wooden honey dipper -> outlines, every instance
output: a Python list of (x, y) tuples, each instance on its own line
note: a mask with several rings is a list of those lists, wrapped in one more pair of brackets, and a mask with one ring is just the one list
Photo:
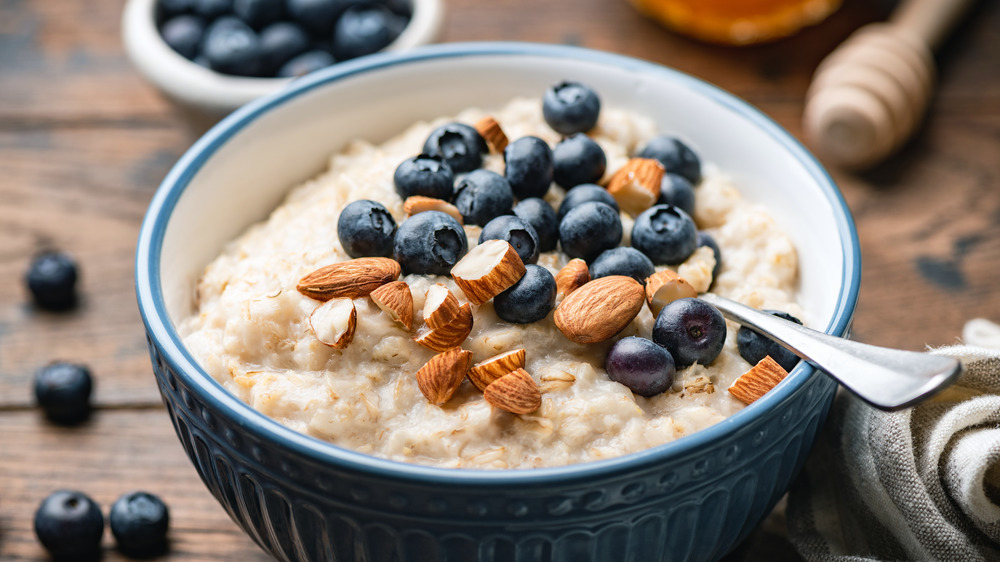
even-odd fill
[(920, 123), (928, 107), (935, 81), (934, 52), (974, 0), (904, 0), (886, 23), (869, 24), (859, 29), (820, 63), (807, 93), (803, 127), (807, 140), (824, 157), (837, 164), (852, 168), (865, 168), (878, 163), (901, 147)]

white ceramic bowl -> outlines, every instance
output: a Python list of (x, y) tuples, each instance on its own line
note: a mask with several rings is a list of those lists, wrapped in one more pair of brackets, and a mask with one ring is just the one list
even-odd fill
[[(192, 108), (210, 116), (221, 117), (250, 101), (286, 87), (294, 79), (288, 78), (259, 78), (232, 76), (212, 71), (196, 64), (177, 53), (164, 42), (157, 28), (155, 17), (156, 0), (127, 0), (122, 19), (122, 35), (126, 53), (136, 68), (156, 87), (169, 98), (188, 108)], [(444, 9), (442, 0), (411, 0), (413, 5), (412, 19), (398, 38), (383, 50), (387, 51), (401, 51), (433, 42), (439, 34)]]

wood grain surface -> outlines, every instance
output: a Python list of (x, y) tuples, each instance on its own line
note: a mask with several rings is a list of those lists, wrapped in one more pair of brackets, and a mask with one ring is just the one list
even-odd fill
[[(267, 560), (266, 556), (234, 525), (204, 487), (175, 438), (152, 378), (132, 284), (134, 245), (145, 208), (167, 170), (196, 138), (196, 128), (133, 70), (122, 52), (119, 24), (123, 0), (0, 0), (0, 560), (46, 560), (30, 526), (35, 508), (46, 495), (59, 488), (83, 489), (106, 508), (121, 494), (140, 488), (163, 496), (172, 510), (171, 551), (161, 560)], [(940, 84), (927, 119), (912, 142), (895, 158), (863, 176), (831, 170), (857, 221), (863, 256), (863, 282), (853, 335), (861, 341), (910, 349), (955, 343), (966, 320), (980, 315), (1000, 321), (1000, 78), (995, 62), (1000, 54), (1000, 2), (981, 2), (939, 53)], [(666, 64), (705, 79), (750, 101), (798, 137), (804, 95), (816, 64), (856, 27), (885, 18), (891, 3), (849, 0), (827, 21), (792, 38), (761, 47), (729, 48), (701, 44), (671, 33), (638, 15), (625, 0), (448, 0), (442, 41), (515, 40), (573, 44), (621, 53)], [(88, 423), (71, 429), (50, 425), (34, 409), (29, 385), (36, 369), (56, 358), (86, 363), (95, 374), (97, 412)], [(77, 257), (82, 268), (81, 305), (70, 313), (52, 314), (32, 307), (21, 279), (33, 253), (46, 248), (64, 249)], [(730, 560), (797, 560), (783, 537), (780, 509)], [(106, 532), (104, 560), (123, 560)]]

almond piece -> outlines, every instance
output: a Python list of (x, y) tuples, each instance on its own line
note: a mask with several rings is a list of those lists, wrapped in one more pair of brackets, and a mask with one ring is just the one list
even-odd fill
[(558, 294), (564, 298), (577, 289), (590, 281), (589, 269), (586, 262), (579, 258), (574, 258), (569, 261), (555, 276)]
[(310, 314), (309, 323), (314, 334), (321, 343), (336, 349), (343, 349), (352, 341), (356, 327), (357, 315), (353, 300), (348, 298), (337, 298), (327, 301), (319, 306)]
[(465, 294), (469, 301), (477, 305), (482, 304), (513, 285), (525, 274), (526, 268), (514, 248), (505, 240), (487, 240), (473, 248), (452, 268), (451, 273), (456, 283)]
[(444, 404), (451, 398), (459, 387), (467, 372), (472, 360), (472, 352), (461, 348), (456, 347), (435, 355), (422, 367), (416, 372), (416, 378), (419, 389), (429, 402), (438, 405)]
[(474, 127), (493, 150), (496, 153), (503, 153), (508, 143), (508, 138), (494, 117), (488, 115), (475, 123)]
[(398, 278), (401, 272), (400, 264), (393, 259), (378, 257), (365, 257), (327, 265), (308, 274), (300, 279), (296, 289), (305, 296), (318, 300), (325, 301), (334, 298), (355, 298), (367, 296), (375, 289)]
[(662, 308), (673, 301), (683, 298), (692, 298), (697, 296), (697, 291), (689, 282), (670, 269), (664, 269), (647, 278), (645, 289), (647, 305), (655, 318)]
[(443, 351), (461, 345), (470, 334), (473, 324), (473, 317), (469, 303), (465, 303), (460, 307), (458, 315), (448, 323), (435, 329), (427, 329), (418, 334), (413, 340), (419, 344), (435, 351)]
[(377, 306), (391, 317), (394, 321), (399, 323), (408, 330), (412, 330), (413, 324), (413, 298), (409, 285), (403, 281), (393, 281), (377, 288), (370, 293), (370, 297)]
[(437, 329), (447, 324), (459, 315), (460, 305), (458, 300), (454, 295), (445, 285), (438, 283), (429, 288), (426, 293), (423, 308), (423, 314), (425, 323), (432, 329)]
[(618, 203), (620, 208), (631, 215), (636, 216), (655, 204), (660, 195), (661, 183), (665, 170), (663, 166), (658, 160), (646, 158), (632, 158), (613, 175), (608, 184), (607, 190)]
[(453, 205), (445, 200), (424, 196), (410, 196), (404, 202), (404, 210), (408, 217), (422, 212), (435, 210), (443, 212), (451, 216), (457, 220), (460, 225), (464, 224), (461, 212)]
[(595, 343), (609, 339), (621, 331), (634, 319), (641, 309), (645, 300), (643, 286), (633, 278), (619, 275), (613, 275), (590, 281), (566, 297), (556, 309), (554, 316), (555, 324), (568, 339), (577, 343)]
[(751, 404), (764, 395), (788, 375), (787, 371), (769, 356), (765, 356), (758, 364), (742, 375), (734, 382), (728, 390), (737, 399), (747, 404)]
[(501, 377), (487, 386), (484, 392), (484, 398), (488, 403), (497, 408), (516, 414), (527, 414), (537, 410), (541, 403), (541, 394), (538, 385), (524, 369), (520, 368)]
[(470, 380), (476, 388), (482, 391), (491, 383), (507, 374), (525, 366), (525, 348), (520, 348), (497, 355), (473, 365), (469, 371), (468, 376)]

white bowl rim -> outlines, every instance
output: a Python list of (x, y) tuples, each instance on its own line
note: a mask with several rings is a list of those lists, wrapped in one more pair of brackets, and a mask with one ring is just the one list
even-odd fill
[(195, 173), (226, 141), (257, 118), (292, 98), (342, 78), (417, 61), (462, 57), (535, 56), (581, 60), (647, 73), (651, 72), (686, 85), (747, 118), (768, 133), (800, 162), (824, 193), (833, 208), (844, 257), (844, 275), (833, 316), (824, 332), (846, 338), (857, 303), (861, 271), (860, 250), (857, 232), (846, 202), (829, 174), (807, 150), (782, 127), (748, 103), (708, 83), (671, 68), (630, 57), (578, 47), (516, 42), (474, 42), (433, 45), (401, 53), (378, 54), (335, 65), (296, 81), (292, 87), (253, 102), (232, 113), (201, 137), (169, 172), (151, 202), (140, 231), (136, 255), (136, 292), (141, 316), (149, 334), (174, 372), (184, 377), (184, 382), (201, 392), (201, 398), (240, 417), (241, 426), (318, 463), (335, 465), (342, 469), (421, 484), (496, 487), (577, 482), (602, 476), (606, 477), (667, 462), (725, 438), (727, 434), (760, 419), (799, 389), (813, 376), (824, 376), (802, 360), (784, 382), (759, 400), (714, 425), (674, 441), (615, 458), (554, 467), (490, 470), (434, 467), (384, 459), (347, 449), (290, 429), (249, 406), (228, 391), (203, 370), (183, 344), (168, 315), (160, 282), (159, 258), (165, 231), (173, 208)]

